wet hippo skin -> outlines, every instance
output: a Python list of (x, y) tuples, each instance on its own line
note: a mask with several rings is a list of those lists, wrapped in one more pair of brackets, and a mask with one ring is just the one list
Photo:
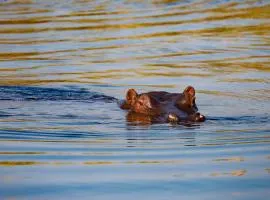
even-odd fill
[(126, 118), (131, 121), (134, 120), (146, 121), (150, 123), (157, 122), (163, 123), (168, 122), (175, 122), (175, 123), (183, 121), (201, 122), (205, 121), (205, 116), (201, 115), (198, 111), (195, 101), (195, 90), (192, 86), (188, 86), (182, 93), (171, 93), (163, 91), (156, 91), (138, 94), (134, 89), (129, 89), (126, 94), (126, 98), (120, 105), (121, 109), (130, 110)]

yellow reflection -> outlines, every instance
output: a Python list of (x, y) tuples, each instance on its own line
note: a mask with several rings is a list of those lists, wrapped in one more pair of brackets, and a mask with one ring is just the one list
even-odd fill
[[(266, 61), (270, 58), (270, 56), (247, 56), (243, 57), (231, 58), (226, 58), (226, 60), (211, 60), (205, 61), (209, 66), (210, 67), (206, 66), (203, 67), (207, 68), (212, 71), (218, 73), (222, 73), (227, 72), (225, 73), (241, 72), (244, 70), (253, 70), (265, 72), (270, 72), (270, 68), (268, 67), (270, 63)], [(248, 62), (249, 59), (253, 59), (255, 58), (259, 60), (258, 62)]]
[[(159, 88), (164, 88), (162, 89), (167, 88), (179, 88), (174, 84), (130, 84), (127, 86), (132, 87), (144, 87)], [(117, 84), (117, 86), (126, 86), (126, 84)]]
[(70, 162), (65, 162), (55, 161), (57, 162), (52, 162), (47, 164), (58, 165), (73, 165), (76, 163)]
[[(270, 5), (267, 5), (259, 7), (239, 8), (231, 8), (229, 9), (223, 6), (217, 8), (194, 10), (187, 9), (184, 11), (167, 13), (160, 15), (145, 16), (142, 18), (150, 18), (154, 20), (142, 23), (140, 19), (141, 17), (131, 17), (127, 15), (124, 19), (136, 21), (132, 23), (120, 23), (119, 18), (104, 19), (100, 17), (100, 19), (90, 19), (78, 18), (78, 16), (101, 16), (122, 14), (127, 14), (129, 11), (122, 10), (111, 12), (106, 12), (102, 11), (94, 13), (90, 11), (72, 12), (66, 15), (49, 17), (45, 17), (22, 19), (3, 20), (3, 24), (28, 24), (35, 23), (39, 24), (46, 23), (57, 23), (62, 24), (65, 22), (71, 24), (70, 26), (57, 26), (45, 27), (47, 26), (35, 27), (11, 28), (1, 28), (0, 33), (34, 33), (52, 31), (62, 31), (85, 30), (89, 30), (132, 29), (157, 26), (162, 26), (164, 27), (172, 25), (191, 24), (199, 24), (207, 22), (238, 19), (269, 19), (270, 17), (269, 11)], [(258, 34), (266, 34), (268, 24), (264, 24), (259, 26), (243, 26), (239, 27), (235, 26), (221, 27), (200, 30), (168, 32), (148, 34), (138, 36), (132, 36), (129, 38), (155, 37), (170, 36), (182, 34), (213, 34), (213, 33), (241, 34), (252, 31)], [(208, 14), (207, 17), (191, 19), (192, 20), (161, 21), (155, 21), (156, 18), (174, 17), (179, 16), (179, 17), (199, 12), (202, 14)], [(77, 26), (83, 22), (90, 24), (86, 26)], [(118, 21), (118, 23), (107, 23)]]
[(46, 164), (46, 162), (42, 162), (28, 161), (0, 161), (0, 166), (4, 166), (9, 167), (18, 166), (33, 165), (37, 165)]
[(267, 79), (259, 78), (261, 79), (249, 78), (242, 79), (238, 78), (228, 78), (226, 79), (222, 79), (220, 80), (225, 82), (229, 82), (233, 83), (231, 82), (240, 83), (270, 83), (270, 80), (268, 79)]
[(86, 161), (88, 162), (84, 162), (83, 164), (88, 165), (107, 165), (116, 164), (114, 162), (108, 161)]
[(44, 165), (62, 166), (63, 165), (109, 165), (119, 165), (117, 164), (134, 165), (143, 164), (143, 165), (162, 164), (180, 164), (185, 163), (181, 160), (140, 160), (138, 161), (89, 161), (79, 162), (59, 161), (37, 162), (35, 161), (0, 161), (0, 167), (6, 167), (25, 166)]
[(243, 176), (246, 175), (247, 171), (248, 170), (242, 170), (244, 169), (240, 170), (235, 170), (230, 172), (220, 173), (212, 173), (211, 176), (239, 176), (237, 177), (241, 176)]
[(221, 158), (215, 159), (212, 161), (221, 162), (243, 162), (244, 160), (244, 158), (242, 157), (233, 157), (231, 158)]
[(11, 1), (10, 2), (10, 3), (15, 4), (31, 4), (34, 2), (31, 0), (13, 0)]
[(183, 161), (181, 160), (142, 160), (140, 161), (128, 161), (124, 163), (127, 164), (177, 164), (181, 163), (182, 165)]
[(44, 55), (52, 55), (57, 53), (61, 53), (74, 52), (75, 50), (70, 49), (68, 50), (50, 51), (36, 52), (38, 51), (26, 52), (8, 52), (0, 53), (0, 60), (5, 60), (3, 61), (10, 60), (29, 60), (27, 59), (34, 60), (62, 60), (59, 58), (55, 58), (51, 56), (49, 58), (45, 58)]
[(230, 174), (233, 176), (244, 176), (245, 175), (247, 171), (245, 170), (234, 170), (236, 171), (232, 171)]

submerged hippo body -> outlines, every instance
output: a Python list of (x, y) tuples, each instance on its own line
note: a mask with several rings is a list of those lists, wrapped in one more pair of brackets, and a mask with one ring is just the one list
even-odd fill
[(201, 122), (205, 121), (205, 117), (199, 113), (195, 101), (195, 90), (192, 86), (188, 86), (182, 93), (172, 93), (161, 91), (157, 91), (145, 93), (138, 94), (134, 89), (130, 89), (127, 91), (126, 98), (120, 106), (122, 108), (130, 111), (127, 116), (128, 121), (146, 121), (150, 123), (155, 122), (165, 123), (166, 122), (176, 122), (186, 121)]

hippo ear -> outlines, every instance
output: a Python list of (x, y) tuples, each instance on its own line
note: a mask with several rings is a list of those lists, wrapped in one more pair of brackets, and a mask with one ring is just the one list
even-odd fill
[(195, 97), (195, 89), (191, 86), (187, 86), (185, 90), (184, 91), (185, 97), (187, 95), (191, 97)]
[(126, 100), (129, 105), (134, 105), (138, 96), (137, 92), (133, 89), (129, 89), (127, 92), (126, 96)]

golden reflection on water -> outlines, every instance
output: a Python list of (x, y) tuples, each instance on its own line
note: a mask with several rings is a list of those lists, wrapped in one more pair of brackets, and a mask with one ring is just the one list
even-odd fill
[[(246, 70), (269, 73), (269, 35), (270, 25), (268, 21), (270, 17), (270, 4), (256, 5), (256, 1), (222, 3), (213, 7), (206, 7), (208, 1), (192, 2), (177, 5), (178, 1), (153, 1), (149, 4), (143, 1), (136, 1), (137, 5), (147, 4), (145, 10), (134, 8), (119, 7), (112, 11), (107, 8), (111, 5), (103, 3), (93, 5), (90, 10), (67, 10), (63, 13), (54, 13), (58, 8), (42, 9), (38, 2), (8, 1), (1, 5), (0, 10), (4, 16), (5, 11), (14, 14), (9, 17), (5, 17), (0, 20), (1, 27), (0, 32), (1, 36), (0, 43), (2, 49), (0, 53), (0, 67), (1, 75), (0, 85), (31, 85), (62, 84), (78, 84), (83, 83), (121, 85), (130, 83), (131, 78), (138, 80), (155, 77), (158, 83), (161, 78), (169, 79), (176, 78), (180, 81), (184, 77), (198, 78), (202, 81), (209, 79), (229, 83), (260, 83), (269, 84), (269, 79), (261, 77), (250, 77), (240, 78), (231, 76), (223, 77), (224, 72), (232, 75), (242, 73)], [(86, 1), (75, 3), (83, 5), (92, 2)], [(37, 62), (32, 67), (28, 66), (30, 62)], [(170, 6), (170, 10), (164, 10), (163, 6)], [(73, 69), (69, 66), (81, 66), (77, 69)], [(205, 42), (213, 45), (208, 47)], [(101, 64), (107, 67), (100, 68)], [(57, 72), (61, 66), (61, 72)], [(189, 71), (183, 71), (184, 67)], [(51, 63), (55, 63), (54, 68)], [(135, 65), (131, 68), (127, 66)]]
[(232, 158), (221, 158), (215, 159), (212, 161), (219, 162), (243, 162), (244, 160), (244, 158), (240, 157), (234, 157)]
[[(153, 165), (160, 164), (158, 165), (169, 164), (167, 165), (176, 164), (184, 164), (186, 163), (182, 160), (143, 160), (139, 161), (126, 161), (122, 162), (116, 161), (93, 161), (75, 162), (59, 161), (49, 162), (45, 162), (25, 161), (0, 161), (0, 167), (11, 167), (20, 166), (47, 165), (59, 166), (66, 165), (85, 165), (89, 166), (102, 165), (117, 165), (121, 164), (121, 165), (125, 164), (128, 165), (132, 164), (133, 165)], [(239, 169), (241, 170), (235, 170), (228, 172), (217, 172), (211, 173), (208, 175), (216, 177), (225, 176), (238, 176), (236, 177), (244, 176), (247, 174), (247, 170), (243, 169)], [(232, 158), (233, 159), (227, 159), (231, 162), (232, 160), (238, 162), (243, 160), (239, 160)], [(267, 168), (264, 170), (268, 173), (269, 173), (269, 169)], [(178, 175), (173, 175), (178, 178)]]
[(122, 162), (112, 161), (94, 161), (76, 162), (57, 161), (55, 162), (44, 162), (26, 161), (0, 161), (0, 166), (7, 167), (19, 166), (36, 165), (81, 165), (79, 164), (88, 165), (110, 165), (115, 164), (113, 165), (120, 164), (137, 164), (135, 165), (142, 164), (176, 164), (183, 163), (183, 161), (171, 160), (164, 160), (166, 161), (158, 160), (143, 160), (139, 161), (126, 161)]
[(46, 164), (43, 162), (27, 161), (0, 161), (0, 166), (10, 167), (17, 166), (33, 165), (37, 165)]
[(181, 160), (142, 160), (138, 161), (122, 161), (124, 162), (116, 161), (90, 161), (78, 162), (58, 161), (46, 162), (26, 161), (0, 161), (0, 167), (10, 167), (19, 166), (38, 165), (82, 165), (80, 164), (87, 165), (114, 165), (125, 164), (130, 165), (130, 164), (134, 165), (138, 165), (143, 164), (143, 165), (162, 164), (169, 164), (167, 165), (176, 164), (181, 164), (184, 162)]
[(211, 176), (216, 176), (214, 177), (219, 176), (236, 176), (238, 177), (243, 176), (247, 174), (247, 170), (242, 169), (240, 170), (235, 170), (230, 172), (218, 173), (212, 173)]

